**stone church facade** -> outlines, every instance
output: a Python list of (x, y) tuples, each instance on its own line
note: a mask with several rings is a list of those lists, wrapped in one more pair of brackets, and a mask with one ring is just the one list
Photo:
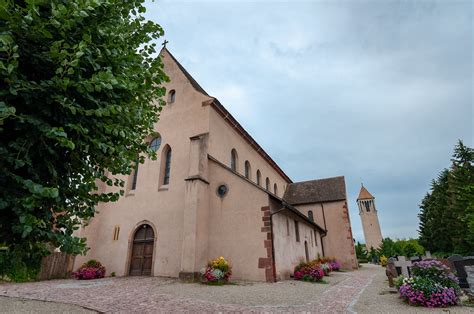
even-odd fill
[[(303, 182), (293, 182), (216, 98), (209, 96), (165, 47), (160, 53), (170, 82), (166, 84), (167, 102), (155, 127), (156, 133), (146, 139), (157, 152), (157, 160), (148, 159), (129, 176), (123, 178), (127, 183), (125, 194), (118, 202), (99, 204), (97, 215), (87, 225), (78, 231), (78, 235), (86, 237), (90, 249), (85, 256), (76, 256), (75, 269), (89, 259), (97, 259), (106, 266), (108, 274), (115, 272), (118, 276), (139, 275), (167, 276), (193, 279), (209, 259), (224, 255), (233, 265), (233, 278), (270, 282), (289, 278), (295, 265), (302, 259), (313, 259), (320, 255), (335, 257), (342, 262), (344, 268), (354, 270), (357, 266), (347, 202), (344, 176)], [(106, 191), (111, 188), (103, 185), (101, 189)]]

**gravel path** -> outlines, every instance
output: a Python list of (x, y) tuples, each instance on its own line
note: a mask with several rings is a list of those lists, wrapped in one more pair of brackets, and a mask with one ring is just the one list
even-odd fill
[(348, 309), (348, 313), (423, 313), (427, 312), (432, 313), (474, 313), (474, 308), (457, 306), (441, 309), (433, 309), (409, 306), (398, 297), (398, 292), (394, 289), (388, 287), (388, 281), (383, 267), (365, 264), (362, 268), (367, 270), (375, 274), (373, 280), (360, 295), (354, 303)]
[(57, 312), (66, 313), (98, 313), (95, 311), (89, 310), (76, 305), (66, 304), (54, 302), (49, 302), (26, 299), (5, 297), (0, 297), (0, 313), (59, 313)]
[[(69, 280), (56, 280), (18, 284), (0, 284), (0, 296), (20, 297), (22, 298), (58, 302), (81, 306), (101, 312), (178, 312), (182, 313), (207, 312), (237, 312), (246, 313), (269, 312), (306, 312), (329, 313), (381, 313), (420, 312), (426, 309), (409, 307), (400, 300), (397, 295), (389, 293), (383, 269), (379, 266), (365, 265), (360, 271), (333, 273), (329, 277), (325, 277), (327, 284), (316, 284), (294, 281), (284, 281), (272, 284), (262, 283), (240, 282), (233, 285), (217, 286), (209, 286), (192, 283), (182, 283), (175, 279), (155, 277), (124, 277), (85, 281)], [(452, 312), (466, 313), (471, 311), (465, 308), (457, 307), (448, 309)], [(19, 309), (37, 309), (36, 305), (29, 306), (27, 301), (23, 301), (25, 306), (15, 305)], [(72, 312), (81, 308), (73, 308), (69, 311), (59, 307), (50, 312)], [(5, 298), (0, 298), (0, 312), (4, 312), (3, 307)], [(6, 312), (15, 311), (7, 301)], [(55, 303), (42, 302), (48, 306)]]

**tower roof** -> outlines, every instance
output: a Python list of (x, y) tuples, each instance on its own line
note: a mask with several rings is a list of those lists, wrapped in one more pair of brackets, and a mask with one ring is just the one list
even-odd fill
[(375, 197), (371, 195), (371, 194), (362, 184), (357, 200), (368, 199), (375, 199)]

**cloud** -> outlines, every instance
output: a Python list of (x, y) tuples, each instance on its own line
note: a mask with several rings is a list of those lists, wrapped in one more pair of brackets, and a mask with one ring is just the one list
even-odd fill
[(300, 1), (296, 2), (250, 1), (239, 2), (221, 1), (169, 1), (149, 3), (147, 16), (164, 26), (169, 48), (206, 91), (218, 98), (294, 181), (345, 174), (354, 236), (360, 240), (364, 239), (355, 201), (361, 180), (376, 198), (383, 235), (399, 238), (418, 235), (418, 205), (439, 171), (448, 166), (454, 144), (460, 139), (473, 146), (473, 17), (472, 1), (441, 1)]

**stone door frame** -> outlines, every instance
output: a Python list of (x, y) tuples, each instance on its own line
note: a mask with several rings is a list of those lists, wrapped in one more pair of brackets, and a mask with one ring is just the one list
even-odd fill
[(153, 229), (154, 235), (153, 248), (152, 259), (152, 263), (150, 272), (150, 276), (155, 276), (154, 270), (156, 254), (156, 247), (158, 235), (156, 226), (152, 222), (148, 220), (142, 220), (135, 225), (132, 229), (129, 235), (128, 244), (127, 257), (125, 267), (125, 275), (130, 277), (130, 268), (131, 264), (132, 254), (134, 243), (134, 237), (138, 229), (143, 225), (149, 225)]

